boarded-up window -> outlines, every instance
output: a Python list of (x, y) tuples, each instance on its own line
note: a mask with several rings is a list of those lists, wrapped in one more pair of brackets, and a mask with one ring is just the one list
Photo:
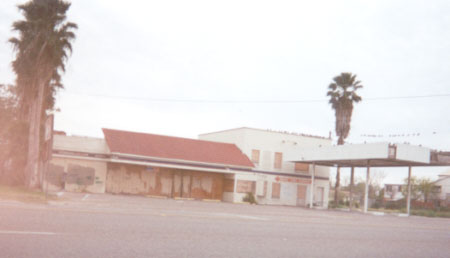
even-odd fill
[(224, 179), (224, 192), (234, 192), (234, 179)]
[(68, 169), (67, 177), (66, 179), (66, 183), (70, 184), (85, 185), (92, 185), (94, 184), (95, 174), (95, 169), (91, 167), (87, 167), (81, 166), (74, 164), (69, 164)]
[(277, 169), (281, 169), (282, 165), (282, 153), (279, 152), (275, 152), (274, 168)]
[(307, 163), (295, 163), (295, 172), (305, 172), (305, 173), (309, 172), (309, 164)]
[(280, 183), (272, 183), (272, 198), (277, 199), (281, 198), (280, 197), (280, 193), (281, 187)]
[(307, 187), (304, 185), (298, 185), (297, 192), (297, 198), (301, 200), (305, 200), (306, 198), (306, 191)]
[(238, 180), (237, 183), (236, 192), (241, 193), (250, 193), (248, 192), (254, 193), (255, 191), (256, 185), (254, 181), (244, 180)]
[(252, 154), (251, 159), (253, 163), (259, 163), (260, 157), (260, 151), (258, 150), (252, 150)]

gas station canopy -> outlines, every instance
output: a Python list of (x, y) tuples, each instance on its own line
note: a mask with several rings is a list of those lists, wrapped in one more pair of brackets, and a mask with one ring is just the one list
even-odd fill
[[(370, 167), (408, 167), (407, 213), (410, 214), (411, 190), (411, 168), (417, 166), (450, 166), (450, 152), (438, 152), (425, 147), (406, 144), (370, 143), (368, 144), (355, 144), (331, 146), (320, 146), (315, 148), (301, 149), (286, 158), (287, 161), (298, 163), (308, 163), (313, 165), (312, 176), (311, 189), (313, 189), (314, 181), (315, 166), (344, 167), (352, 167), (352, 179), (353, 177), (353, 171), (355, 167), (367, 167), (364, 200), (364, 206), (363, 211), (366, 213), (368, 209), (368, 199)], [(313, 203), (313, 191), (311, 190), (310, 203)], [(350, 190), (353, 186), (353, 182), (351, 179)], [(350, 198), (352, 203), (352, 196)]]
[(299, 150), (295, 155), (286, 158), (287, 161), (302, 163), (313, 163), (320, 166), (359, 167), (403, 167), (426, 166), (450, 166), (450, 152), (438, 152), (425, 147), (406, 144), (372, 143), (366, 144), (357, 144), (330, 146), (324, 146)]

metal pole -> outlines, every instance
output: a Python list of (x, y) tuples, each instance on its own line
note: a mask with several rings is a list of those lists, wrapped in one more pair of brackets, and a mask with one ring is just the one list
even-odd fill
[(367, 213), (368, 209), (368, 202), (369, 188), (370, 170), (370, 164), (368, 161), (367, 167), (366, 180), (365, 187), (364, 204), (364, 208), (363, 212), (366, 213)]
[(411, 176), (412, 168), (410, 165), (408, 168), (408, 183), (407, 188), (408, 186), (407, 193), (407, 212), (408, 216), (410, 215), (410, 211), (411, 195)]
[(45, 165), (44, 175), (45, 191), (45, 200), (47, 200), (48, 196), (48, 169), (49, 165), (47, 164), (51, 161), (49, 159)]
[(350, 184), (350, 192), (349, 196), (350, 200), (349, 206), (351, 212), (353, 208), (353, 194), (354, 178), (354, 167), (351, 167), (351, 171)]
[(310, 197), (310, 208), (313, 208), (314, 204), (313, 206), (314, 202), (313, 204), (314, 198), (314, 188), (315, 172), (315, 163), (313, 163), (312, 166), (312, 173), (311, 180)]
[(237, 181), (237, 175), (238, 174), (234, 173), (234, 183), (233, 198), (233, 202), (235, 202), (236, 195)]
[(45, 183), (45, 200), (47, 200), (48, 196), (48, 172), (51, 160), (52, 160), (53, 145), (54, 121), (54, 114), (52, 114), (47, 118), (46, 122), (45, 139), (47, 143), (46, 154), (46, 160), (44, 166), (44, 180), (46, 180), (42, 183)]
[(183, 198), (183, 171), (180, 170), (180, 181), (181, 179), (180, 186), (180, 197)]

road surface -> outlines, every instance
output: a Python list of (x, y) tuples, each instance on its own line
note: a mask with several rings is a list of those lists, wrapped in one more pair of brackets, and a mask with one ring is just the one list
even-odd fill
[(48, 205), (40, 204), (28, 204), (10, 201), (0, 201), (0, 257), (262, 257), (450, 257), (450, 219), (415, 217), (379, 216), (356, 213), (286, 207), (221, 203), (197, 201), (162, 199), (134, 196), (72, 194), (66, 193), (66, 200), (52, 202)]

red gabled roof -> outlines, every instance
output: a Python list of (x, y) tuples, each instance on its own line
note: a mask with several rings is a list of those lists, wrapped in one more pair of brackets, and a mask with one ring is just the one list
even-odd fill
[(207, 141), (159, 135), (108, 129), (102, 128), (107, 145), (112, 153), (130, 154), (150, 157), (198, 162), (219, 164), (235, 166), (253, 167), (253, 164), (246, 155), (241, 152), (236, 145), (232, 144)]

